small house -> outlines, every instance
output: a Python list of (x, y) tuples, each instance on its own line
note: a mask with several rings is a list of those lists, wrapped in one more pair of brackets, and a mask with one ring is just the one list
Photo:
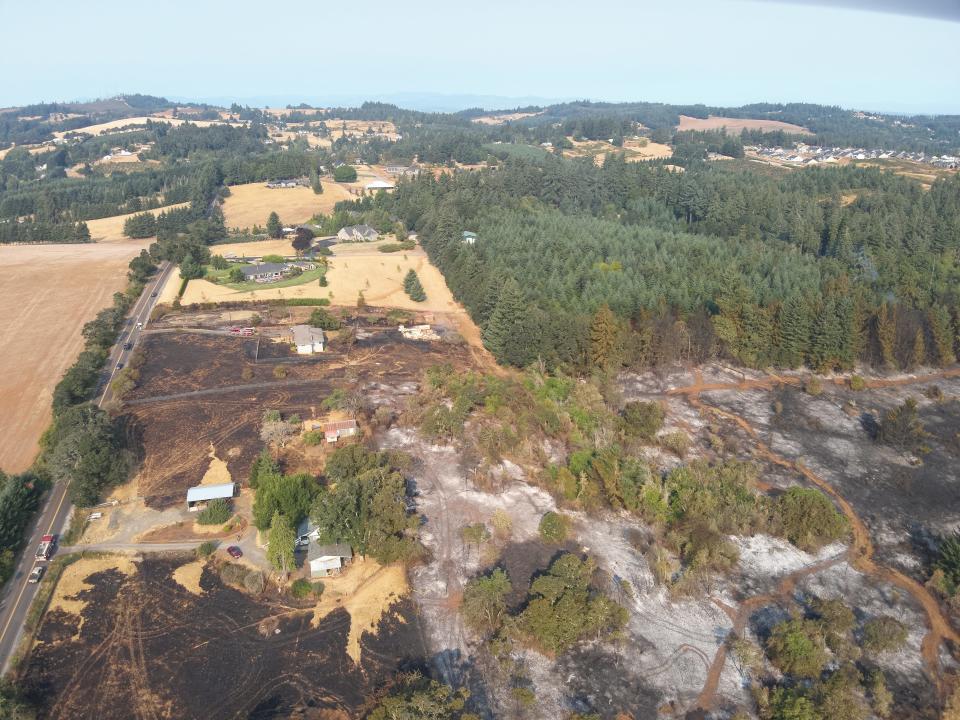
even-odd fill
[(325, 438), (328, 443), (335, 443), (341, 438), (354, 436), (358, 434), (359, 428), (355, 419), (334, 421), (323, 424), (322, 428)]
[(293, 344), (296, 346), (296, 353), (303, 355), (307, 355), (319, 352), (323, 352), (325, 348), (325, 336), (322, 329), (313, 327), (308, 325), (296, 325), (291, 328)]
[(346, 544), (320, 545), (312, 541), (308, 547), (307, 562), (310, 568), (311, 577), (316, 578), (339, 574), (352, 560), (352, 548)]
[(188, 489), (186, 498), (188, 511), (195, 512), (203, 509), (211, 501), (217, 499), (228, 499), (233, 497), (235, 493), (235, 483), (227, 483), (211, 485), (199, 485)]
[(364, 224), (362, 225), (348, 226), (341, 229), (337, 234), (338, 240), (345, 242), (368, 242), (377, 240), (379, 235), (375, 229), (368, 225)]
[(241, 269), (247, 281), (251, 280), (260, 283), (265, 283), (274, 282), (283, 278), (289, 273), (289, 268), (287, 264), (271, 263), (262, 263)]
[(462, 231), (462, 240), (463, 244), (474, 245), (478, 237), (478, 236), (475, 232), (467, 231)]

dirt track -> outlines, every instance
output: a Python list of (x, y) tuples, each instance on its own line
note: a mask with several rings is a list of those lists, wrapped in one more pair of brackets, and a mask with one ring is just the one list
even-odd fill
[[(701, 372), (698, 368), (694, 373), (694, 384), (672, 389), (667, 394), (684, 395), (692, 405), (703, 413), (711, 413), (731, 421), (748, 434), (754, 444), (754, 455), (800, 474), (830, 497), (849, 521), (853, 538), (849, 558), (854, 568), (882, 581), (891, 583), (909, 594), (925, 611), (928, 629), (921, 648), (928, 676), (942, 695), (943, 691), (939, 652), (945, 640), (960, 646), (960, 635), (945, 616), (936, 598), (921, 584), (901, 572), (877, 563), (873, 558), (874, 546), (867, 528), (850, 503), (827, 481), (802, 464), (788, 459), (770, 449), (769, 445), (761, 440), (755, 428), (740, 415), (702, 403), (700, 393), (714, 391), (740, 391), (748, 389), (771, 389), (779, 384), (800, 384), (799, 379), (774, 376), (732, 383), (704, 383)], [(787, 597), (800, 578), (838, 562), (832, 559), (825, 567), (810, 567), (787, 576), (780, 584), (776, 593), (752, 597), (742, 603), (734, 615), (734, 632), (741, 632), (751, 613), (764, 605)], [(714, 707), (716, 690), (725, 659), (726, 647), (721, 645), (715, 657), (706, 683), (698, 699), (698, 706), (704, 710)], [(940, 379), (960, 376), (960, 367), (929, 375), (867, 381), (867, 387), (881, 388), (926, 383)]]

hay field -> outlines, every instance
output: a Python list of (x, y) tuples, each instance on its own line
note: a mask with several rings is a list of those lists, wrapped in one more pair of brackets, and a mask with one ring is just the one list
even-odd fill
[(627, 161), (639, 161), (651, 159), (656, 159), (672, 157), (672, 149), (669, 145), (651, 142), (648, 141), (645, 145), (637, 140), (625, 140), (623, 148)]
[[(107, 242), (81, 245), (0, 245), (0, 261), (3, 265), (5, 282), (0, 283), (0, 309), (5, 321), (0, 327), (0, 344), (5, 350), (0, 356), (0, 468), (8, 472), (22, 471), (31, 464), (38, 450), (38, 440), (50, 421), (52, 392), (63, 373), (74, 361), (83, 346), (81, 327), (112, 302), (112, 295), (126, 286), (127, 267), (130, 259), (150, 244), (150, 240), (126, 240), (112, 236)], [(90, 227), (94, 236), (103, 232)], [(91, 222), (105, 225), (107, 220)]]
[(731, 118), (719, 116), (710, 116), (706, 119), (696, 118), (680, 115), (680, 122), (676, 129), (683, 131), (697, 131), (718, 130), (725, 127), (728, 133), (738, 134), (747, 129), (769, 132), (780, 130), (790, 133), (812, 135), (809, 130), (797, 125), (776, 120), (760, 119)]
[(472, 122), (485, 125), (500, 125), (507, 122), (511, 122), (541, 114), (540, 112), (534, 113), (517, 112), (515, 113), (506, 113), (494, 114), (473, 118)]
[(250, 228), (256, 225), (265, 226), (269, 213), (276, 211), (284, 224), (302, 223), (317, 213), (330, 214), (336, 202), (354, 198), (344, 185), (322, 180), (323, 194), (317, 195), (308, 187), (269, 189), (261, 182), (230, 186), (230, 194), (225, 200), (223, 206), (225, 225), (229, 228)]
[[(103, 243), (122, 242), (126, 243), (134, 242), (123, 236), (122, 232), (124, 223), (127, 219), (139, 213), (131, 213), (120, 215), (86, 221), (92, 240), (97, 243)], [(185, 202), (165, 206), (148, 211), (155, 215), (166, 210), (185, 206), (189, 204)]]
[(156, 116), (141, 116), (137, 117), (125, 118), (78, 128), (74, 130), (53, 132), (54, 136), (61, 137), (69, 133), (78, 133), (96, 136), (128, 126), (145, 126), (148, 121), (169, 123), (174, 126), (189, 122), (200, 127), (207, 127), (220, 124), (242, 125), (242, 123), (227, 123), (223, 121), (189, 120)]
[(608, 142), (600, 140), (591, 140), (577, 141), (570, 138), (573, 147), (563, 150), (564, 157), (574, 158), (579, 157), (592, 157), (597, 165), (601, 165), (608, 154), (622, 153), (627, 161), (640, 161), (658, 158), (672, 157), (672, 149), (667, 145), (648, 142), (643, 147), (641, 140), (625, 140), (623, 147), (618, 147)]
[[(355, 306), (359, 293), (363, 291), (366, 303), (371, 306), (394, 307), (432, 312), (459, 312), (460, 308), (453, 298), (442, 275), (429, 261), (425, 253), (419, 248), (408, 252), (382, 253), (377, 250), (378, 246), (387, 240), (374, 243), (346, 243), (333, 245), (327, 273), (328, 287), (321, 287), (315, 282), (279, 288), (267, 284), (253, 291), (239, 291), (204, 280), (191, 280), (181, 300), (183, 305), (220, 301), (244, 301), (298, 298), (329, 298), (333, 305)], [(413, 302), (402, 289), (403, 278), (410, 269), (416, 270), (427, 295), (427, 301), (420, 303)], [(244, 252), (253, 255), (276, 249), (276, 240), (241, 244)], [(162, 294), (163, 298), (172, 297), (180, 283), (178, 273), (172, 273)], [(222, 249), (230, 246), (217, 246)]]

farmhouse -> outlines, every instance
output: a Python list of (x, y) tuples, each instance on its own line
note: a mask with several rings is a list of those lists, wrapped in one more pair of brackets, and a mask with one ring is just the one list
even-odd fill
[(317, 352), (323, 352), (325, 348), (325, 337), (322, 329), (317, 328), (307, 325), (296, 325), (291, 328), (293, 344), (296, 346), (297, 353), (303, 355), (313, 354)]
[(235, 483), (227, 483), (212, 485), (201, 485), (189, 488), (186, 496), (188, 511), (195, 512), (204, 508), (209, 501), (217, 499), (228, 499), (233, 497), (235, 492)]
[(292, 179), (284, 179), (282, 180), (273, 180), (266, 183), (266, 187), (271, 189), (294, 188), (300, 186), (300, 181)]
[(336, 443), (341, 437), (351, 437), (356, 435), (359, 430), (356, 420), (350, 419), (351, 420), (335, 421), (324, 423), (322, 427), (326, 441), (329, 443)]
[(319, 545), (315, 543), (311, 543), (308, 548), (307, 561), (309, 565), (311, 577), (325, 577), (331, 575), (338, 574), (345, 566), (349, 565), (352, 559), (352, 550), (350, 546), (345, 544)]
[(375, 229), (368, 225), (362, 225), (348, 226), (343, 228), (337, 233), (337, 237), (340, 241), (349, 242), (368, 242), (377, 240), (379, 235)]
[(263, 263), (247, 267), (241, 269), (247, 281), (252, 280), (259, 283), (265, 283), (274, 282), (281, 279), (290, 272), (288, 264), (272, 263)]

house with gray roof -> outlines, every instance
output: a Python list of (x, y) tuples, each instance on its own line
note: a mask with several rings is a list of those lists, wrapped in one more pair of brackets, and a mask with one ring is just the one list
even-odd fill
[(290, 271), (290, 266), (285, 263), (262, 263), (242, 268), (240, 268), (246, 280), (251, 280), (260, 283), (266, 283), (275, 282), (285, 277)]
[(337, 238), (342, 242), (369, 242), (377, 240), (379, 235), (375, 229), (368, 225), (362, 224), (363, 225), (348, 226), (341, 229), (337, 234)]
[(320, 545), (315, 542), (310, 542), (307, 553), (307, 564), (309, 565), (311, 577), (315, 578), (338, 574), (352, 561), (352, 548), (346, 544), (340, 544)]

